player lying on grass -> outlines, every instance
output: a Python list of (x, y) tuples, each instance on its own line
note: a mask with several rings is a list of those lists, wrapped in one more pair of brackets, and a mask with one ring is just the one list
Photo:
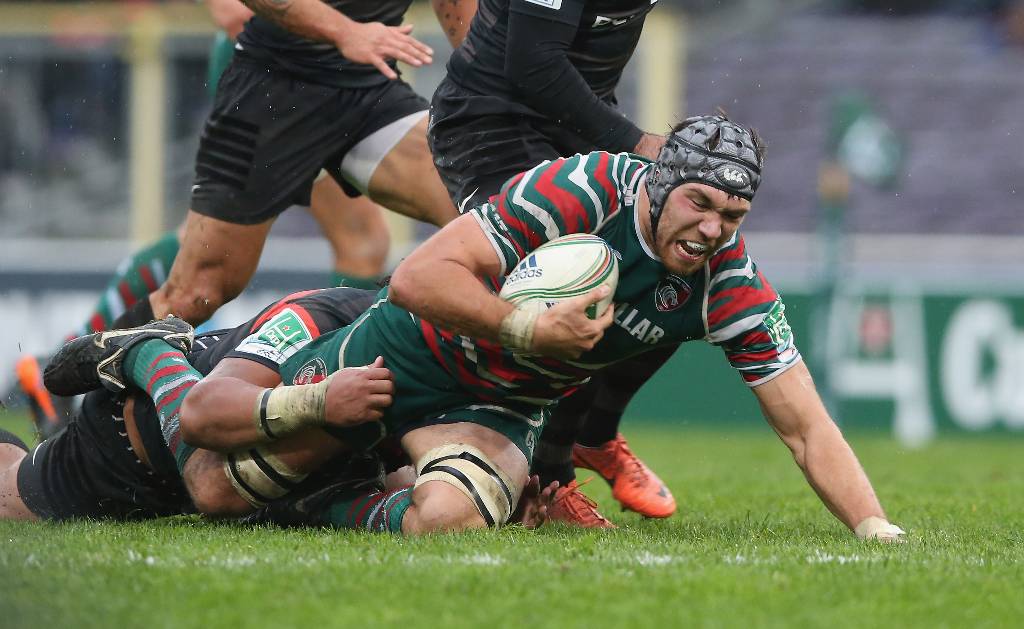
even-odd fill
[[(180, 320), (159, 321), (131, 332), (89, 336), (67, 346), (45, 378), (49, 386), (68, 394), (100, 386), (95, 356), (118, 357), (104, 367), (104, 376), (126, 374), (127, 396), (114, 384), (89, 392), (77, 416), (68, 427), (30, 452), (10, 433), (0, 434), (0, 517), (10, 519), (43, 519), (94, 518), (135, 519), (196, 512), (212, 502), (220, 508), (229, 496), (251, 510), (234, 492), (259, 493), (250, 486), (254, 466), (261, 464), (285, 470), (290, 452), (264, 451), (265, 435), (232, 435), (216, 437), (216, 425), (201, 434), (231, 450), (249, 447), (230, 456), (186, 445), (179, 422), (181, 405), (198, 379), (218, 366), (220, 378), (242, 377), (271, 386), (280, 381), (276, 371), (280, 362), (319, 334), (348, 324), (374, 300), (374, 292), (342, 288), (298, 293), (273, 304), (244, 325), (191, 338), (191, 328)], [(389, 400), (390, 373), (379, 365), (366, 369), (342, 370), (332, 379), (326, 401), (326, 426), (308, 429), (306, 437), (315, 442), (332, 442), (331, 425), (371, 420)], [(338, 445), (318, 449), (330, 459), (317, 477), (299, 483), (303, 468), (284, 471), (297, 486), (331, 489), (332, 495), (372, 487), (382, 491), (375, 455), (350, 458)], [(541, 502), (526, 500), (521, 513), (523, 524), (539, 525), (546, 507)], [(303, 460), (309, 472), (324, 462), (323, 457)], [(408, 484), (408, 475), (389, 475), (391, 482)], [(405, 464), (400, 459), (389, 457), (391, 470)], [(105, 339), (108, 352), (93, 343)]]
[[(522, 490), (533, 450), (551, 405), (602, 367), (663, 345), (701, 338), (719, 346), (755, 393), (768, 420), (790, 450), (813, 488), (833, 514), (862, 538), (896, 539), (903, 531), (888, 522), (864, 471), (821, 403), (792, 338), (780, 298), (748, 256), (738, 231), (761, 179), (762, 149), (755, 133), (720, 117), (690, 118), (672, 132), (656, 163), (628, 154), (599, 152), (546, 162), (508, 181), (501, 193), (444, 228), (400, 264), (389, 288), (351, 326), (323, 335), (287, 359), (279, 370), (285, 387), (234, 392), (231, 400), (217, 394), (224, 382), (211, 378), (195, 386), (183, 413), (218, 418), (224, 432), (228, 418), (217, 413), (231, 405), (240, 430), (260, 430), (272, 437), (298, 422), (323, 421), (324, 377), (348, 366), (368, 364), (382, 355), (395, 381), (394, 403), (383, 410), (380, 423), (335, 430), (333, 434), (355, 448), (368, 448), (386, 434), (397, 437), (419, 473), (413, 489), (331, 497), (294, 504), (304, 517), (324, 524), (363, 528), (380, 512), (368, 507), (383, 502), (390, 511), (378, 529), (409, 533), (499, 525), (506, 521)], [(608, 287), (558, 304), (540, 314), (514, 308), (489, 289), (532, 250), (557, 236), (585, 232), (599, 234), (622, 256), (614, 309), (591, 321), (584, 310), (607, 296)], [(294, 460), (316, 457), (323, 444), (312, 444)]]

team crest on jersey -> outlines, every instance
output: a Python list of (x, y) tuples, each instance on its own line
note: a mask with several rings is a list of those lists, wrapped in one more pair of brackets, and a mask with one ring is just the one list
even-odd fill
[(781, 300), (777, 299), (774, 303), (764, 319), (764, 325), (771, 340), (777, 346), (783, 346), (788, 344), (792, 339), (792, 332), (784, 313), (785, 307)]
[(292, 384), (297, 385), (314, 384), (320, 382), (326, 378), (327, 374), (327, 367), (322, 358), (316, 357), (307, 362), (300, 367), (293, 378)]
[(656, 289), (655, 296), (655, 304), (658, 311), (665, 312), (676, 310), (686, 303), (692, 293), (692, 287), (683, 279), (675, 275), (669, 275), (660, 281)]

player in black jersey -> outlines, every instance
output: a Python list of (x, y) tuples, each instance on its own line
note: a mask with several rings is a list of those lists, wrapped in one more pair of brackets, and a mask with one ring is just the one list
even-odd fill
[[(17, 437), (0, 429), (0, 519), (67, 519), (71, 518), (140, 519), (197, 512), (217, 516), (238, 516), (268, 504), (251, 521), (296, 525), (339, 525), (332, 519), (321, 521), (322, 514), (303, 510), (318, 499), (336, 502), (350, 496), (379, 503), (369, 522), (378, 528), (401, 516), (405, 509), (387, 503), (397, 495), (409, 494), (415, 477), (399, 447), (380, 442), (370, 452), (348, 453), (330, 434), (335, 427), (365, 426), (374, 433), (381, 408), (390, 404), (391, 374), (379, 364), (339, 371), (324, 382), (327, 424), (305, 428), (276, 443), (268, 436), (283, 436), (286, 422), (256, 427), (251, 405), (238, 406), (238, 391), (280, 384), (279, 365), (319, 335), (350, 324), (374, 300), (376, 293), (349, 288), (299, 292), (272, 304), (247, 323), (233, 329), (211, 332), (195, 337), (187, 357), (160, 337), (160, 331), (192, 330), (179, 320), (155, 322), (138, 331), (115, 331), (109, 338), (149, 337), (142, 341), (123, 345), (123, 366), (115, 371), (136, 385), (126, 397), (103, 388), (90, 391), (71, 425), (30, 451)], [(530, 527), (542, 524), (554, 487), (541, 492), (535, 477), (521, 498), (513, 520)], [(97, 374), (95, 361), (86, 365), (77, 359), (91, 352), (71, 351), (61, 378), (48, 371), (47, 387), (81, 386), (83, 374)], [(201, 414), (182, 412), (191, 396), (204, 398)], [(78, 339), (78, 346), (104, 340), (108, 335), (96, 334)], [(201, 377), (207, 386), (201, 391), (191, 389)], [(186, 441), (212, 448), (200, 450)]]
[[(451, 56), (447, 76), (432, 98), (429, 140), (435, 163), (454, 202), (461, 208), (472, 208), (497, 193), (506, 179), (547, 159), (598, 150), (635, 152), (654, 160), (664, 142), (664, 136), (645, 133), (616, 109), (615, 89), (641, 35), (646, 15), (655, 7), (655, 0), (480, 0), (465, 41)], [(544, 482), (558, 481), (562, 486), (553, 516), (557, 518), (592, 528), (613, 526), (577, 488), (573, 463), (594, 469), (613, 485), (614, 495), (625, 507), (649, 517), (666, 517), (675, 511), (675, 500), (663, 484), (630, 450), (617, 429), (624, 408), (637, 389), (674, 353), (674, 346), (619, 364), (595, 376), (590, 386), (562, 402), (546, 428), (535, 454), (534, 467)], [(459, 3), (465, 13), (473, 10), (464, 1)], [(591, 447), (573, 446), (578, 441)]]
[(399, 24), (412, 0), (246, 0), (255, 14), (238, 37), (234, 59), (220, 80), (214, 106), (201, 137), (190, 206), (185, 221), (181, 249), (164, 284), (117, 319), (112, 327), (127, 328), (173, 313), (195, 324), (205, 320), (223, 303), (233, 298), (246, 286), (253, 273), (274, 218), (291, 204), (308, 205), (313, 181), (323, 169), (345, 187), (407, 216), (441, 225), (457, 215), (432, 164), (425, 138), (427, 103), (396, 75), (395, 58), (416, 66), (431, 62), (431, 50), (409, 35), (411, 26)]
[[(125, 397), (100, 388), (87, 394), (77, 417), (62, 431), (27, 453), (10, 439), (0, 438), (0, 519), (65, 519), (75, 517), (134, 519), (195, 512), (194, 497), (202, 501), (231, 490), (221, 470), (210, 487), (208, 474), (192, 472), (213, 460), (222, 461), (224, 455), (187, 446), (180, 437), (176, 413), (194, 382), (185, 366), (169, 362), (155, 366), (152, 393), (135, 388)], [(349, 288), (300, 292), (272, 304), (246, 323), (233, 329), (209, 332), (196, 337), (187, 356), (189, 365), (205, 376), (222, 364), (273, 387), (279, 363), (318, 335), (348, 325), (373, 301), (375, 292)], [(386, 369), (350, 371), (337, 386), (356, 390), (369, 380), (386, 380)], [(372, 405), (365, 399), (350, 397), (344, 412), (354, 418), (364, 416)]]

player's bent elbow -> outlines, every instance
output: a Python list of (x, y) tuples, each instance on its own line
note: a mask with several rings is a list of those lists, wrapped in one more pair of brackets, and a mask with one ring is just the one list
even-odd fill
[(395, 305), (411, 311), (414, 280), (413, 277), (414, 272), (405, 261), (397, 267), (388, 284), (388, 300)]

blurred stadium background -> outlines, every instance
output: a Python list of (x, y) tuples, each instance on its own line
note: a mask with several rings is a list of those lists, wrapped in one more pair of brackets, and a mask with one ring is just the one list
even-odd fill
[[(744, 233), (761, 267), (785, 295), (792, 327), (842, 425), (885, 428), (907, 443), (923, 443), (939, 432), (1024, 432), (1024, 208), (1017, 189), (1023, 180), (1024, 2), (1005, 0), (890, 1), (848, 0), (659, 0), (620, 92), (621, 107), (649, 130), (663, 130), (681, 115), (724, 108), (735, 118), (758, 128), (769, 142), (767, 177)], [(12, 383), (14, 359), (22, 352), (46, 353), (83, 319), (115, 266), (133, 247), (176, 225), (187, 206), (196, 145), (207, 110), (206, 61), (214, 29), (203, 7), (191, 2), (0, 2), (0, 322), (0, 390)], [(630, 417), (735, 424), (760, 422), (758, 410), (716, 350), (691, 343), (639, 396)], [(307, 212), (293, 208), (279, 219), (255, 281), (242, 297), (222, 309), (213, 325), (234, 324), (280, 293), (324, 284), (331, 256)], [(449, 49), (426, 2), (417, 2), (409, 19), (438, 54), (433, 66), (404, 74), (427, 97), (442, 77)], [(390, 214), (393, 264), (430, 231)]]

